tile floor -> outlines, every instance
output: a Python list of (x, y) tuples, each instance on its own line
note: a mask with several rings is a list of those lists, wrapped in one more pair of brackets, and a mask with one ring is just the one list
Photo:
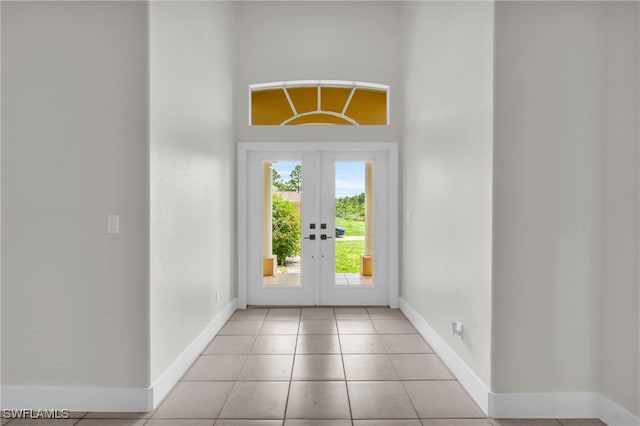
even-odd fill
[(249, 309), (237, 310), (154, 413), (73, 413), (76, 418), (64, 420), (4, 420), (1, 425), (18, 426), (214, 426), (395, 426), (604, 426), (599, 420), (488, 420), (439, 358), (399, 311), (385, 308), (336, 308)]

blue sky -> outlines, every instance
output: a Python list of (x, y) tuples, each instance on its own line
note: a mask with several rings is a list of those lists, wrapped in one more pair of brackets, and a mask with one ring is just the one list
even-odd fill
[(335, 162), (336, 176), (336, 198), (348, 196), (358, 195), (365, 192), (365, 162)]
[[(364, 192), (365, 162), (336, 162), (336, 198), (357, 195)], [(299, 162), (283, 162), (273, 163), (272, 167), (281, 175), (283, 181), (287, 181), (290, 177), (291, 172)]]

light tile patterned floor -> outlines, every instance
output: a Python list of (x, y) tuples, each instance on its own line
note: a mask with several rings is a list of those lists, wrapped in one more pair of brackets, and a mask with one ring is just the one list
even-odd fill
[(444, 364), (399, 311), (385, 308), (335, 308), (248, 309), (237, 310), (154, 413), (74, 413), (72, 420), (14, 420), (1, 422), (10, 426), (319, 426), (603, 426), (599, 420), (503, 420), (487, 419)]

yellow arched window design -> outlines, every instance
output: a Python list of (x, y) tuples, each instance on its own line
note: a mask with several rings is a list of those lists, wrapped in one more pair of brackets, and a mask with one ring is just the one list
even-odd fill
[(326, 80), (306, 80), (257, 84), (250, 86), (251, 105), (250, 125), (387, 125), (389, 121), (388, 106), (388, 96), (389, 86), (380, 84), (357, 82)]

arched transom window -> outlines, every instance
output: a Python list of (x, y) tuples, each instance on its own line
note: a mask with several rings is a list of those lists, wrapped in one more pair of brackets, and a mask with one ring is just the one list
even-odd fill
[(324, 80), (306, 80), (257, 84), (250, 86), (251, 105), (250, 125), (388, 125), (388, 96), (389, 86), (380, 84), (344, 81)]

